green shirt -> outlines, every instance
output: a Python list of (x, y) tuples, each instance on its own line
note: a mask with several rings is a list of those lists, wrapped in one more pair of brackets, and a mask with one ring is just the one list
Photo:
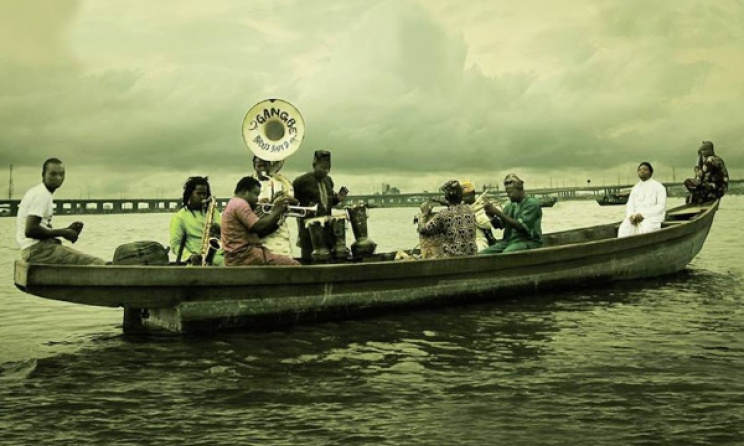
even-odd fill
[[(186, 261), (193, 254), (200, 254), (204, 227), (206, 220), (206, 214), (205, 210), (193, 211), (183, 207), (174, 214), (170, 223), (170, 248), (174, 256), (178, 255), (182, 239), (186, 236), (186, 241), (181, 258), (182, 262)], [(223, 251), (219, 249), (215, 255), (212, 263), (215, 265), (223, 265)], [(221, 225), (221, 213), (215, 210), (213, 222)]]
[(541, 224), (542, 212), (539, 199), (532, 197), (525, 197), (519, 202), (509, 202), (504, 209), (504, 213), (508, 216), (518, 221), (524, 229), (524, 231), (519, 231), (506, 223), (503, 235), (503, 240), (509, 244), (519, 242), (530, 241), (542, 243), (542, 237)]

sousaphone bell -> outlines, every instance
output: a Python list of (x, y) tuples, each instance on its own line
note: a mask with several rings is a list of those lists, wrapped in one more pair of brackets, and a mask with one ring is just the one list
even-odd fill
[(282, 161), (298, 150), (304, 138), (305, 132), (305, 124), (302, 115), (292, 104), (281, 99), (269, 99), (259, 102), (249, 109), (243, 120), (242, 133), (245, 144), (252, 153), (263, 160), (273, 162)]
[(305, 132), (305, 122), (298, 109), (288, 102), (281, 99), (268, 99), (259, 102), (249, 109), (243, 120), (242, 133), (244, 141), (248, 149), (257, 157), (270, 163), (269, 171), (264, 173), (281, 182), (287, 195), (293, 198), (294, 194), (291, 182), (279, 172), (283, 165), (285, 159), (298, 150), (304, 138)]

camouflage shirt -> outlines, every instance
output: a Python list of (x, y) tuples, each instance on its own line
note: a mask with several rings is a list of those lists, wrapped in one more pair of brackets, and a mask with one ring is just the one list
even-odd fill
[(723, 160), (715, 154), (702, 159), (698, 166), (695, 166), (695, 177), (692, 182), (694, 187), (690, 188), (691, 196), (691, 201), (695, 203), (701, 203), (714, 200), (722, 197), (728, 189), (729, 176)]

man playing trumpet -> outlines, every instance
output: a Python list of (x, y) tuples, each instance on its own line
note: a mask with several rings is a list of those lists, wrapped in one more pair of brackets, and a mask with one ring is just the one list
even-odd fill
[[(187, 263), (194, 265), (202, 265), (202, 244), (204, 231), (208, 216), (207, 199), (212, 196), (208, 177), (193, 176), (188, 178), (183, 187), (183, 193), (181, 207), (173, 216), (170, 223), (170, 250), (177, 255), (176, 263), (181, 263), (181, 259), (186, 259)], [(220, 212), (213, 212), (210, 230), (210, 237), (220, 238)], [(223, 251), (218, 248), (211, 260), (211, 264), (220, 266), (224, 264)]]
[(222, 214), (222, 243), (225, 254), (225, 264), (229, 266), (252, 265), (299, 265), (299, 262), (288, 256), (275, 253), (262, 244), (261, 240), (277, 230), (279, 222), (283, 218), (289, 198), (283, 196), (276, 199), (269, 213), (265, 213), (259, 216), (255, 211), (258, 207), (258, 202), (261, 191), (261, 185), (258, 179), (251, 176), (245, 176), (237, 183), (234, 197), (230, 199)]

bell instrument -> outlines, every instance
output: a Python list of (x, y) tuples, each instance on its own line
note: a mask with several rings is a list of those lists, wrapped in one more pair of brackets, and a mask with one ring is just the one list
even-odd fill
[[(287, 217), (306, 218), (317, 213), (318, 204), (313, 205), (315, 206), (309, 207), (305, 207), (292, 205), (288, 205), (284, 216)], [(258, 203), (257, 207), (260, 211), (264, 213), (268, 213), (272, 211), (275, 205), (272, 203)]]
[(290, 103), (281, 99), (268, 99), (259, 102), (249, 109), (244, 118), (242, 128), (243, 140), (250, 151), (259, 158), (272, 162), (284, 160), (298, 149), (305, 135), (305, 125), (303, 117), (297, 109)]
[(497, 197), (491, 197), (494, 201), (489, 200), (488, 194), (491, 192), (491, 189), (486, 189), (480, 194), (476, 197), (476, 199), (473, 204), (469, 205), (474, 212), (477, 212), (485, 208), (486, 204), (490, 203), (498, 207), (502, 207), (502, 201)]
[(214, 237), (211, 237), (211, 229), (214, 219), (214, 215), (216, 211), (216, 205), (217, 201), (214, 196), (210, 196), (206, 201), (208, 203), (205, 222), (203, 230), (200, 254), (201, 256), (201, 266), (206, 266), (211, 265), (216, 251), (222, 248), (220, 240)]

